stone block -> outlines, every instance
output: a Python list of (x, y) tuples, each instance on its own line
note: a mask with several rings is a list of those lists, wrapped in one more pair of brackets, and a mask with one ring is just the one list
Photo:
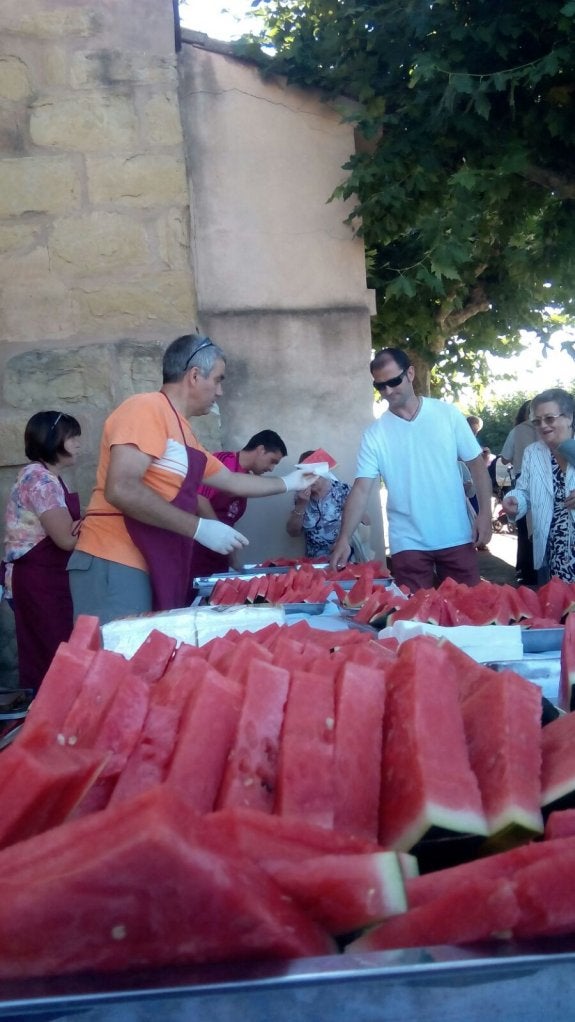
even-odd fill
[(148, 261), (148, 251), (146, 233), (143, 226), (128, 215), (102, 212), (95, 212), (84, 216), (55, 219), (48, 243), (51, 267), (57, 271), (63, 267), (69, 268), (75, 276), (103, 272), (110, 276), (118, 268), (130, 269), (145, 266)]
[(60, 156), (46, 156), (36, 157), (28, 156), (20, 159), (10, 158), (0, 160), (0, 217), (18, 216), (27, 213), (40, 213), (57, 214), (79, 208), (81, 189), (76, 167), (69, 158)]
[(84, 94), (56, 100), (41, 100), (32, 107), (30, 117), (30, 133), (32, 141), (39, 146), (54, 146), (80, 152), (100, 150), (132, 151), (137, 141), (137, 119), (132, 96), (103, 91), (98, 93)]
[(79, 0), (74, 3), (50, 8), (50, 4), (36, 0), (26, 0), (26, 3), (3, 0), (2, 9), (2, 30), (7, 35), (29, 36), (45, 40), (57, 40), (63, 37), (86, 37), (96, 34), (102, 26), (102, 21), (95, 4), (84, 4)]
[(171, 85), (177, 90), (177, 78), (175, 56), (161, 56), (149, 51), (145, 52), (130, 52), (108, 49), (83, 51), (74, 55), (71, 66), (71, 83), (74, 88), (83, 88), (101, 85), (108, 86), (124, 82), (128, 82), (148, 85), (152, 84)]
[(28, 410), (23, 411), (3, 411), (0, 415), (0, 468), (4, 469), (23, 465), (26, 461), (24, 450), (24, 433), (26, 424), (32, 413)]
[(27, 115), (23, 104), (6, 103), (0, 100), (0, 156), (5, 157), (24, 156), (28, 143), (28, 136)]
[(86, 162), (89, 199), (94, 204), (104, 204), (109, 203), (146, 208), (159, 205), (188, 203), (188, 192), (185, 163), (182, 155), (140, 153), (132, 156), (120, 157), (88, 157)]
[(25, 99), (31, 94), (32, 90), (31, 78), (26, 64), (18, 56), (0, 56), (0, 99), (15, 102)]
[(183, 144), (183, 133), (178, 102), (177, 92), (173, 92), (153, 96), (143, 105), (141, 113), (142, 136), (147, 144), (169, 146)]
[(0, 257), (4, 254), (13, 254), (17, 252), (25, 252), (35, 245), (39, 236), (40, 228), (29, 224), (10, 222), (6, 224), (0, 224)]
[(112, 376), (109, 345), (97, 345), (77, 348), (38, 350), (17, 354), (7, 361), (4, 372), (3, 395), (5, 404), (12, 408), (31, 409), (30, 413), (43, 408), (63, 408), (79, 418), (76, 408), (81, 412), (85, 404), (106, 409), (112, 406)]
[(156, 274), (148, 274), (130, 282), (125, 281), (72, 290), (72, 295), (78, 309), (78, 328), (89, 333), (106, 331), (110, 337), (124, 337), (144, 328), (156, 331), (164, 327), (176, 336), (189, 330), (196, 319), (196, 306), (190, 273), (160, 272)]
[(162, 359), (166, 345), (159, 342), (140, 343), (133, 341), (122, 341), (116, 347), (117, 371), (115, 375), (115, 403), (117, 404), (134, 394), (158, 390), (162, 383)]
[(176, 270), (191, 267), (190, 235), (190, 223), (189, 208), (181, 209), (172, 209), (158, 216), (156, 223), (156, 230), (158, 242), (157, 246), (158, 254), (166, 266)]
[(66, 341), (76, 333), (76, 320), (75, 307), (67, 285), (49, 273), (37, 278), (33, 278), (30, 274), (24, 282), (15, 279), (4, 286), (0, 304), (0, 341), (34, 343), (47, 343), (47, 337), (52, 341)]

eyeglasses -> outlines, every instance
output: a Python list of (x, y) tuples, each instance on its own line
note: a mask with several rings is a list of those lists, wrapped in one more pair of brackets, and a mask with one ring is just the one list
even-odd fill
[(209, 338), (206, 338), (194, 349), (186, 362), (184, 369), (184, 373), (189, 369), (191, 364), (193, 360), (200, 351), (210, 346), (215, 346)]
[(554, 414), (548, 414), (543, 416), (539, 416), (531, 418), (531, 422), (535, 428), (540, 428), (543, 424), (547, 426), (553, 426), (556, 419), (565, 415), (565, 413), (558, 413)]
[(404, 369), (400, 374), (385, 381), (381, 382), (373, 381), (373, 386), (381, 395), (385, 390), (387, 388), (395, 388), (399, 386), (408, 370)]

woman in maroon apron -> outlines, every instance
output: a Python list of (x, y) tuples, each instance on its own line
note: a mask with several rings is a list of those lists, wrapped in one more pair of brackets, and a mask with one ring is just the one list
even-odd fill
[(80, 425), (72, 416), (56, 411), (37, 412), (28, 422), (25, 432), (25, 452), (30, 461), (20, 472), (7, 503), (5, 544), (7, 561), (12, 562), (12, 603), (14, 611), (21, 687), (37, 690), (51, 662), (59, 643), (68, 639), (72, 628), (72, 606), (66, 569), (68, 558), (75, 545), (80, 516), (79, 496), (68, 491), (58, 472), (74, 463), (80, 448)]

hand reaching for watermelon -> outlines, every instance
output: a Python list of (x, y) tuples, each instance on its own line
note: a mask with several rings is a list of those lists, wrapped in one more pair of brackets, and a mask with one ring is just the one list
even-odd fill
[(249, 544), (249, 540), (241, 533), (229, 526), (217, 520), (200, 518), (193, 538), (204, 546), (220, 554), (229, 554), (233, 551)]

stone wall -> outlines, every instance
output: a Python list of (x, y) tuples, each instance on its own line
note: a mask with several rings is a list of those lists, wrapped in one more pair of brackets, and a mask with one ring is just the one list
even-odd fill
[[(23, 434), (26, 421), (36, 410), (63, 409), (80, 419), (85, 449), (71, 483), (86, 503), (92, 486), (102, 424), (109, 410), (129, 394), (159, 387), (161, 355), (167, 342), (196, 326), (212, 335), (228, 354), (225, 392), (218, 415), (193, 421), (194, 429), (210, 449), (241, 447), (251, 434), (264, 427), (277, 429), (289, 445), (288, 469), (306, 447), (321, 446), (335, 453), (341, 478), (353, 478), (356, 449), (363, 426), (370, 422), (372, 393), (368, 372), (372, 295), (366, 289), (363, 244), (344, 221), (348, 208), (328, 201), (353, 146), (353, 132), (338, 110), (316, 93), (287, 87), (282, 80), (263, 81), (255, 68), (197, 33), (183, 33), (184, 47), (176, 53), (172, 0), (1, 0), (0, 23), (0, 514), (19, 466), (24, 462)], [(251, 542), (246, 560), (301, 551), (301, 544), (288, 538), (284, 527), (290, 496), (252, 502), (241, 525)], [(0, 648), (9, 649), (4, 614), (0, 616)], [(376, 550), (381, 551), (381, 534), (376, 530)]]
[(3, 0), (0, 9), (0, 367), (4, 378), (0, 398), (0, 503), (23, 457), (23, 426), (31, 413), (45, 407), (63, 408), (81, 419), (87, 451), (79, 471), (84, 498), (89, 493), (102, 420), (109, 408), (128, 393), (159, 383), (158, 352), (149, 348), (189, 330), (196, 320), (195, 289), (190, 265), (189, 202), (184, 145), (178, 103), (178, 76), (171, 0), (14, 0)]

